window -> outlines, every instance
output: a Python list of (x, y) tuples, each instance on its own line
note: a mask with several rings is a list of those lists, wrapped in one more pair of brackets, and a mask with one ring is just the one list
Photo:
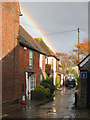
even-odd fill
[(32, 69), (33, 67), (33, 53), (30, 49), (29, 54), (29, 68)]
[(43, 79), (43, 75), (41, 73), (40, 75), (40, 83), (41, 83)]
[(42, 64), (43, 56), (44, 55), (40, 54), (39, 66), (42, 71)]
[(47, 56), (45, 56), (45, 64), (47, 64)]
[(36, 76), (31, 76), (30, 85), (30, 89), (33, 90), (34, 90), (34, 89), (36, 86)]

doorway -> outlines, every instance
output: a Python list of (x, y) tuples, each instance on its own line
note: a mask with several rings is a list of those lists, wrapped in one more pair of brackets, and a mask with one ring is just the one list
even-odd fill
[(31, 97), (31, 91), (35, 89), (34, 88), (36, 87), (36, 76), (34, 75), (30, 75), (27, 71), (26, 76), (26, 96), (30, 101)]

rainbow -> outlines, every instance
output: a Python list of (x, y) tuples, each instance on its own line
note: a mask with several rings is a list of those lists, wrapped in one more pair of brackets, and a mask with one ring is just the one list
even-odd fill
[[(27, 11), (21, 6), (21, 10), (24, 17), (28, 23), (29, 24), (32, 26), (33, 26), (34, 30), (34, 32), (38, 34), (43, 40), (48, 47), (55, 53), (56, 50), (55, 49), (51, 43), (46, 36), (45, 37), (43, 31), (41, 31), (41, 30), (38, 26), (33, 19), (34, 18), (31, 18)], [(29, 32), (29, 34), (30, 34), (30, 33)]]

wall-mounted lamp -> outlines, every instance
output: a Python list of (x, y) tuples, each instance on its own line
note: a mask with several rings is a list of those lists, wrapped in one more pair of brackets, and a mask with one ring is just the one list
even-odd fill
[(20, 12), (19, 16), (23, 16), (22, 12), (21, 14)]
[(27, 47), (24, 47), (25, 52), (27, 49)]

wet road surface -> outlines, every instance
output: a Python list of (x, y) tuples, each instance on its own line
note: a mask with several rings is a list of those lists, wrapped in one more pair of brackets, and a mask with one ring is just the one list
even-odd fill
[(43, 105), (37, 106), (31, 105), (33, 106), (23, 106), (23, 108), (9, 113), (7, 117), (10, 118), (66, 118), (64, 119), (73, 118), (90, 118), (90, 111), (86, 110), (80, 110), (80, 111), (73, 109), (74, 107), (75, 98), (74, 96), (75, 88), (67, 88), (63, 87), (62, 90), (59, 90), (55, 91), (55, 97), (53, 98), (54, 100), (47, 103)]

